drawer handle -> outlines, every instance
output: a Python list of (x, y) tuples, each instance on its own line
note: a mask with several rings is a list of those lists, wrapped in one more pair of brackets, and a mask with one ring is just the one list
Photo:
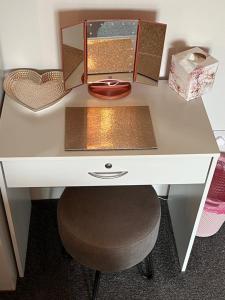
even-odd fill
[(127, 174), (129, 172), (127, 171), (120, 171), (116, 172), (88, 172), (88, 174), (94, 177), (102, 179), (112, 179), (121, 177)]

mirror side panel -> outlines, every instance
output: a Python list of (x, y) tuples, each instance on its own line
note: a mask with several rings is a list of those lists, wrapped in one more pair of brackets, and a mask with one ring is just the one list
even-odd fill
[(136, 56), (136, 69), (135, 80), (138, 82), (148, 84), (155, 84), (159, 80), (159, 76), (162, 56), (164, 44), (166, 29), (166, 24), (157, 23), (153, 22), (141, 21), (139, 23), (139, 27), (138, 42)]
[(84, 26), (83, 22), (78, 24), (71, 26), (66, 27), (61, 29), (61, 43), (62, 65), (64, 80), (65, 90), (68, 90), (84, 83), (85, 63), (85, 57), (84, 34)]

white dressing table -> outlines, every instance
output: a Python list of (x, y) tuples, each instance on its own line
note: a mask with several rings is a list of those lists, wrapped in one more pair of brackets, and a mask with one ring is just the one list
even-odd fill
[[(0, 182), (2, 195), (17, 265), (20, 277), (24, 275), (31, 206), (29, 191), (29, 187), (55, 187), (66, 186), (162, 184), (170, 184), (168, 203), (179, 259), (182, 272), (186, 269), (206, 197), (219, 154), (219, 152), (202, 100), (197, 99), (188, 103), (170, 89), (165, 81), (161, 81), (158, 87), (153, 87), (134, 84), (131, 95), (123, 99), (114, 101), (104, 101), (93, 98), (88, 94), (86, 86), (73, 90), (58, 103), (38, 113), (34, 113), (5, 96), (4, 104), (0, 121), (0, 157), (1, 165)], [(64, 107), (73, 106), (129, 106), (132, 105), (149, 105), (158, 149), (151, 150), (89, 151), (64, 151)], [(112, 163), (111, 172), (128, 171), (125, 175), (119, 178), (109, 179), (102, 179), (91, 176), (87, 172), (107, 172), (106, 163)]]

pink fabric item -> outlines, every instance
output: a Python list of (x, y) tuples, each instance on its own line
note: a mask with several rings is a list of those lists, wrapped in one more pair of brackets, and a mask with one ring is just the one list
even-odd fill
[(225, 214), (225, 202), (220, 201), (207, 198), (207, 200), (205, 204), (204, 210), (208, 212), (219, 214)]
[(221, 227), (225, 221), (225, 215), (221, 214), (217, 214), (208, 212), (204, 210), (202, 214), (200, 222), (197, 233), (195, 234), (199, 237), (208, 237), (213, 235), (218, 232)]
[(196, 235), (200, 237), (206, 237), (211, 236), (218, 232), (221, 227), (225, 221), (225, 155), (223, 152), (218, 160), (214, 175), (211, 184), (208, 194), (207, 198)]
[(208, 212), (210, 212), (218, 214), (225, 214), (225, 154), (221, 154), (217, 164), (213, 178), (211, 184), (208, 194), (204, 209)]

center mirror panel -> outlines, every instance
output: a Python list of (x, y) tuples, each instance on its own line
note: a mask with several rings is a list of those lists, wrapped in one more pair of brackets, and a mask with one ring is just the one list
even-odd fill
[(76, 25), (67, 27), (62, 29), (62, 52), (63, 72), (65, 88), (67, 90), (83, 84), (84, 80), (84, 25), (85, 24), (81, 23)]
[(100, 80), (109, 79), (115, 79), (129, 82), (133, 82), (133, 76), (135, 60), (136, 41), (137, 37), (138, 20), (104, 20), (102, 21), (88, 21), (87, 24), (87, 82), (92, 83)]

